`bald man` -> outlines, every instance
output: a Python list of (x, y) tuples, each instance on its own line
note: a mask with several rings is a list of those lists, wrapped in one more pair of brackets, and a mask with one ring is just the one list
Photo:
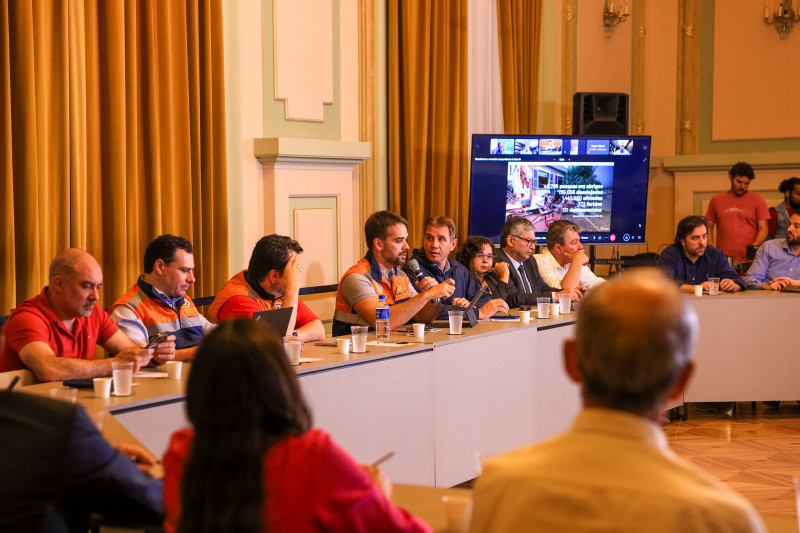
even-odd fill
[[(38, 295), (21, 303), (11, 314), (3, 330), (6, 341), (0, 360), (0, 371), (30, 369), (40, 381), (61, 381), (69, 379), (82, 379), (111, 375), (111, 359), (94, 359), (95, 347), (99, 344), (119, 360), (134, 362), (134, 371), (147, 364), (153, 355), (153, 349), (142, 349), (135, 344), (116, 326), (102, 307), (96, 304), (103, 279), (102, 269), (94, 257), (83, 250), (72, 248), (63, 251), (54, 258), (50, 266), (48, 286)], [(170, 351), (169, 342), (158, 348)]]
[(658, 271), (648, 270), (620, 277), (592, 289), (579, 306), (575, 339), (564, 344), (564, 362), (567, 375), (581, 386), (583, 407), (569, 430), (549, 440), (496, 457), (486, 464), (476, 484), (471, 533), (518, 531), (601, 531), (628, 532), (720, 531), (735, 532), (766, 531), (753, 506), (713, 477), (675, 456), (669, 449), (660, 421), (668, 401), (680, 398), (694, 367), (691, 358), (698, 331), (697, 317), (676, 286)]

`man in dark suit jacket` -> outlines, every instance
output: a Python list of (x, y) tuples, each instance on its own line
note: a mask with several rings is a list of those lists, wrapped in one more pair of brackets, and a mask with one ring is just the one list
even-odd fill
[[(561, 294), (570, 294), (573, 301), (580, 301), (583, 291), (579, 287), (561, 290), (550, 286), (541, 278), (536, 261), (532, 256), (536, 243), (535, 230), (533, 225), (528, 219), (521, 217), (513, 217), (504, 224), (501, 234), (501, 244), (502, 248), (495, 253), (495, 262), (506, 262), (509, 266), (509, 285), (512, 290), (507, 299), (510, 307), (517, 307), (521, 304), (536, 304), (536, 297), (550, 297), (552, 291)], [(524, 280), (521, 273), (525, 275)], [(487, 277), (493, 275), (489, 273)]]
[[(0, 525), (0, 531), (62, 532), (87, 531), (90, 513), (98, 513), (106, 520), (123, 524), (159, 524), (163, 518), (163, 498), (161, 482), (142, 472), (136, 464), (108, 444), (79, 406), (30, 394), (2, 391), (0, 395)], [(123, 452), (140, 460), (147, 457), (139, 447), (127, 446)]]

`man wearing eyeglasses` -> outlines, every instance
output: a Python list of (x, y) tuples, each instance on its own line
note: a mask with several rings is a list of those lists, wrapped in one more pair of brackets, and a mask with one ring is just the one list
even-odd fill
[(495, 262), (508, 262), (510, 274), (509, 285), (518, 292), (532, 294), (543, 297), (549, 297), (552, 292), (560, 294), (570, 294), (573, 301), (580, 301), (583, 294), (582, 287), (574, 287), (560, 290), (547, 284), (541, 276), (536, 261), (532, 256), (536, 243), (534, 226), (528, 219), (521, 217), (513, 217), (504, 224), (501, 234), (501, 249), (495, 253)]

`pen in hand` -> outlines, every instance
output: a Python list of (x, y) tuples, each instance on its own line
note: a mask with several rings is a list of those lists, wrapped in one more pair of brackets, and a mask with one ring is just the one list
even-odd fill
[(395, 455), (395, 451), (391, 451), (381, 457), (371, 464), (372, 467), (377, 467), (386, 461), (390, 459)]

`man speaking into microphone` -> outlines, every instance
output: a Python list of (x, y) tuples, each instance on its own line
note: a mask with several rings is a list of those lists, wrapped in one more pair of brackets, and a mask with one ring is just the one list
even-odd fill
[[(438, 315), (439, 319), (447, 319), (447, 312), (452, 309), (460, 309), (468, 306), (470, 302), (481, 289), (481, 283), (469, 270), (466, 266), (454, 259), (449, 259), (449, 255), (457, 245), (455, 222), (447, 216), (429, 217), (423, 224), (423, 244), (421, 249), (414, 250), (412, 257), (404, 266), (404, 270), (408, 276), (417, 279), (422, 275), (426, 278), (433, 278), (437, 282), (443, 282), (449, 279), (455, 283), (455, 289), (450, 299), (443, 301)], [(488, 318), (499, 312), (508, 312), (508, 304), (501, 298), (492, 299), (488, 291), (478, 300), (479, 318), (483, 319)], [(420, 282), (419, 287), (423, 289), (427, 286)]]
[(450, 298), (456, 286), (451, 279), (438, 284), (434, 279), (424, 278), (421, 283), (423, 293), (415, 290), (405, 273), (398, 267), (406, 262), (408, 250), (408, 237), (407, 222), (404, 217), (388, 211), (380, 211), (370, 215), (365, 224), (365, 234), (368, 251), (364, 257), (344, 274), (338, 285), (332, 329), (333, 336), (351, 334), (350, 325), (364, 325), (374, 329), (379, 295), (385, 295), (390, 308), (390, 330), (394, 330), (413, 319), (418, 322), (430, 322), (436, 318), (441, 304), (431, 301)]

